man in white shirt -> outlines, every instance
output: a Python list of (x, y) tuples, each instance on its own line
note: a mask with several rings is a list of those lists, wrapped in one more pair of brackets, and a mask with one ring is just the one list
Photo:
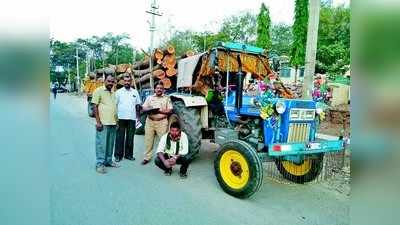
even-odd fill
[(165, 175), (170, 176), (172, 173), (172, 168), (177, 164), (181, 164), (180, 171), (180, 178), (187, 178), (187, 170), (190, 163), (190, 159), (185, 156), (188, 154), (188, 139), (186, 134), (180, 130), (180, 125), (176, 122), (171, 124), (169, 132), (161, 137), (157, 150), (157, 156), (155, 160), (155, 163), (160, 169), (164, 170)]
[(123, 87), (116, 91), (116, 101), (117, 107), (118, 123), (114, 156), (117, 162), (121, 161), (123, 157), (129, 160), (135, 160), (134, 156), (133, 158), (134, 137), (136, 125), (136, 121), (139, 117), (139, 109), (141, 102), (139, 94), (136, 90), (131, 87), (131, 78), (129, 75), (124, 77), (124, 87)]

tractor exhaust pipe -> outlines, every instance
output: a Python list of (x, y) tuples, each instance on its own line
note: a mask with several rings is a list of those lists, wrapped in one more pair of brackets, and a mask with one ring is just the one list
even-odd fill
[(243, 78), (242, 65), (240, 57), (240, 55), (237, 55), (238, 67), (238, 71), (236, 75), (237, 76), (236, 85), (236, 97), (235, 101), (236, 105), (236, 109), (239, 111), (242, 106), (243, 87)]

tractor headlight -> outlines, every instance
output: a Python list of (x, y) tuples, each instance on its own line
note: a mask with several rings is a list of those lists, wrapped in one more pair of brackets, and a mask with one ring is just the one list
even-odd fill
[(282, 101), (278, 101), (275, 106), (277, 112), (280, 114), (284, 113), (286, 109), (286, 106), (284, 102)]

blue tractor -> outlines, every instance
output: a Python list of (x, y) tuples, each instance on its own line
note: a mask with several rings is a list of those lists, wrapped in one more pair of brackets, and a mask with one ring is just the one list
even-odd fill
[[(281, 88), (285, 89), (282, 84), (278, 89), (261, 92), (257, 90), (249, 91), (250, 86), (275, 73), (269, 67), (268, 57), (263, 49), (252, 46), (235, 43), (220, 43), (219, 46), (201, 54), (182, 59), (178, 63), (178, 71), (176, 92), (170, 94), (174, 108), (174, 113), (170, 118), (170, 122), (175, 121), (180, 122), (182, 129), (188, 136), (190, 144), (190, 153), (193, 158), (198, 154), (201, 144), (201, 139), (210, 139), (221, 145), (218, 149), (214, 163), (215, 175), (220, 185), (225, 192), (239, 198), (248, 198), (259, 190), (262, 184), (263, 176), (263, 168), (262, 163), (266, 161), (275, 162), (277, 168), (284, 178), (297, 183), (304, 183), (314, 180), (322, 171), (324, 153), (344, 150), (344, 144), (342, 140), (328, 141), (317, 141), (316, 134), (322, 111), (313, 100), (294, 99), (284, 93), (277, 93)], [(245, 77), (251, 77), (250, 81)]]

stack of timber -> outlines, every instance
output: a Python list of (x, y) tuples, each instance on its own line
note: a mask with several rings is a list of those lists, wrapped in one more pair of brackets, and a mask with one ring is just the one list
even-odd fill
[[(175, 49), (173, 46), (169, 46), (164, 49), (156, 48), (153, 55), (142, 61), (134, 63), (132, 67), (132, 73), (135, 79), (136, 86), (143, 89), (150, 88), (150, 77), (153, 77), (154, 83), (158, 82), (162, 83), (165, 89), (171, 89), (176, 87), (177, 69), (177, 60), (187, 56), (186, 54), (178, 58), (175, 53)], [(150, 70), (150, 60), (152, 60), (153, 64), (152, 72)], [(191, 55), (192, 53), (187, 52)]]
[[(169, 46), (164, 49), (158, 48), (154, 50), (154, 54), (152, 56), (146, 55), (142, 61), (138, 61), (131, 64), (108, 65), (107, 67), (95, 70), (95, 72), (99, 78), (105, 76), (112, 75), (116, 78), (117, 88), (122, 87), (123, 85), (123, 78), (128, 75), (132, 77), (132, 86), (139, 89), (146, 89), (150, 88), (150, 77), (152, 77), (155, 83), (159, 82), (162, 83), (165, 89), (176, 89), (177, 71), (178, 60), (184, 58), (191, 56), (195, 54), (192, 50), (187, 51), (184, 55), (176, 56), (175, 48), (173, 46)], [(152, 62), (152, 70), (150, 70), (150, 59)]]

